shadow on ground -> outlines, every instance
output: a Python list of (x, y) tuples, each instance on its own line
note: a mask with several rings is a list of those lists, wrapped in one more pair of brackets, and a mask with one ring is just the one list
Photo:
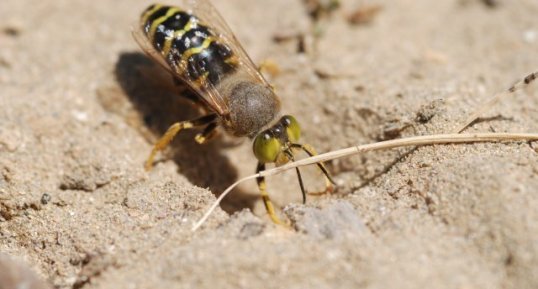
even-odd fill
[[(115, 68), (115, 73), (117, 80), (128, 99), (133, 105), (142, 121), (140, 123), (151, 131), (153, 143), (164, 134), (170, 125), (178, 121), (193, 119), (204, 114), (204, 108), (196, 103), (197, 96), (186, 88), (186, 85), (179, 82), (175, 84), (168, 72), (142, 53), (121, 53)], [(185, 176), (193, 184), (200, 187), (207, 188), (217, 195), (238, 179), (238, 171), (226, 156), (222, 154), (222, 149), (238, 144), (225, 141), (222, 137), (218, 136), (204, 145), (199, 145), (194, 141), (194, 137), (199, 130), (185, 130), (178, 134), (168, 149), (172, 154), (166, 152), (158, 157), (156, 161), (165, 160), (171, 156), (179, 167), (179, 173)], [(228, 214), (247, 208), (252, 209), (258, 197), (236, 190), (234, 197), (224, 201), (221, 206)]]

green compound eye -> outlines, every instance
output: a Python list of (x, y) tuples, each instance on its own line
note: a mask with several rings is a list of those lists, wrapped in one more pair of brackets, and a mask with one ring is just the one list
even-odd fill
[(263, 133), (258, 135), (255, 139), (253, 146), (253, 150), (256, 157), (261, 163), (270, 163), (275, 162), (278, 156), (281, 151), (282, 145), (278, 139), (274, 137), (267, 133)]
[(287, 115), (283, 117), (282, 118), (282, 122), (285, 128), (286, 128), (286, 132), (289, 140), (292, 142), (297, 142), (299, 139), (301, 134), (301, 130), (299, 125), (297, 121), (293, 116)]

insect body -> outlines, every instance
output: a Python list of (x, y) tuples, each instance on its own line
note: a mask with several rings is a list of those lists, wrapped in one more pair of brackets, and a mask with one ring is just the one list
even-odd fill
[[(272, 88), (258, 71), (217, 11), (207, 0), (188, 0), (181, 7), (153, 4), (142, 13), (138, 28), (132, 34), (146, 53), (158, 62), (176, 78), (188, 84), (198, 96), (210, 113), (197, 119), (175, 123), (155, 145), (146, 163), (146, 169), (150, 169), (157, 152), (164, 149), (180, 130), (196, 127), (206, 127), (195, 139), (199, 143), (204, 143), (213, 135), (216, 128), (220, 125), (233, 136), (254, 138), (253, 151), (259, 162), (257, 171), (265, 170), (265, 163), (282, 164), (294, 159), (294, 152), (299, 149), (313, 156), (315, 151), (307, 145), (298, 144), (301, 129), (294, 117), (280, 114), (280, 102)], [(274, 222), (279, 222), (265, 188), (265, 180), (259, 177), (258, 182), (267, 211)], [(327, 188), (332, 188), (332, 181), (323, 163), (317, 165), (325, 175)], [(297, 168), (298, 175), (303, 195), (303, 203), (306, 196), (300, 173)]]

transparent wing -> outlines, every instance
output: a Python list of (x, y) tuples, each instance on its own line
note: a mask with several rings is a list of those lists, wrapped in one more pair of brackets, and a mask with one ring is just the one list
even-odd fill
[[(179, 0), (175, 1), (170, 1), (161, 4), (172, 6), (176, 6), (182, 10), (194, 15), (204, 24), (212, 29), (221, 43), (229, 47), (238, 59), (238, 68), (249, 75), (255, 80), (260, 82), (269, 87), (268, 83), (259, 72), (254, 64), (243, 48), (239, 43), (231, 30), (214, 6), (207, 0)], [(152, 58), (172, 74), (186, 83), (203, 99), (212, 110), (221, 115), (226, 115), (229, 111), (225, 100), (226, 96), (222, 95), (217, 88), (210, 81), (205, 81), (200, 85), (195, 85), (185, 74), (186, 67), (174, 67), (167, 61), (163, 55), (152, 46), (142, 29), (142, 24), (138, 23), (133, 31), (133, 36), (140, 46), (148, 56)]]
[(173, 67), (165, 60), (164, 56), (153, 47), (139, 25), (137, 25), (132, 31), (133, 37), (141, 48), (147, 55), (158, 63), (175, 77), (187, 84), (194, 92), (196, 92), (209, 107), (213, 111), (220, 115), (225, 115), (228, 113), (228, 109), (223, 97), (215, 87), (211, 83), (207, 82), (202, 83), (200, 86), (195, 85), (190, 79), (186, 77), (186, 74), (181, 72), (186, 69), (183, 67)]
[(198, 16), (203, 21), (213, 27), (220, 37), (227, 45), (231, 47), (238, 57), (240, 62), (243, 67), (251, 76), (268, 85), (267, 82), (259, 72), (256, 65), (252, 61), (227, 24), (220, 14), (209, 0), (184, 0), (189, 7), (184, 9), (191, 9), (193, 14)]
[(158, 63), (164, 68), (170, 72), (170, 73), (175, 74), (165, 60), (161, 53), (154, 49), (145, 35), (139, 27), (139, 25), (135, 25), (137, 26), (132, 28), (132, 33), (133, 37), (137, 43), (140, 47), (146, 54), (148, 56)]

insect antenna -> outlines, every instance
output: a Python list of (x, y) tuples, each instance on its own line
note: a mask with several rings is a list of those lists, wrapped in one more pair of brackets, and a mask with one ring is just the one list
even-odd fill
[[(303, 205), (304, 204), (306, 203), (306, 192), (302, 178), (299, 168), (300, 167), (295, 167), (296, 170), (299, 183), (301, 189)], [(289, 149), (283, 152), (289, 157), (292, 162), (295, 162), (295, 159), (292, 152)]]
[[(291, 146), (293, 148), (297, 148), (302, 150), (310, 157), (317, 155), (317, 154), (312, 151), (307, 145), (304, 145), (296, 143), (292, 143)], [(336, 185), (336, 183), (332, 178), (328, 171), (323, 163), (315, 163), (329, 181), (331, 183), (334, 185)]]

